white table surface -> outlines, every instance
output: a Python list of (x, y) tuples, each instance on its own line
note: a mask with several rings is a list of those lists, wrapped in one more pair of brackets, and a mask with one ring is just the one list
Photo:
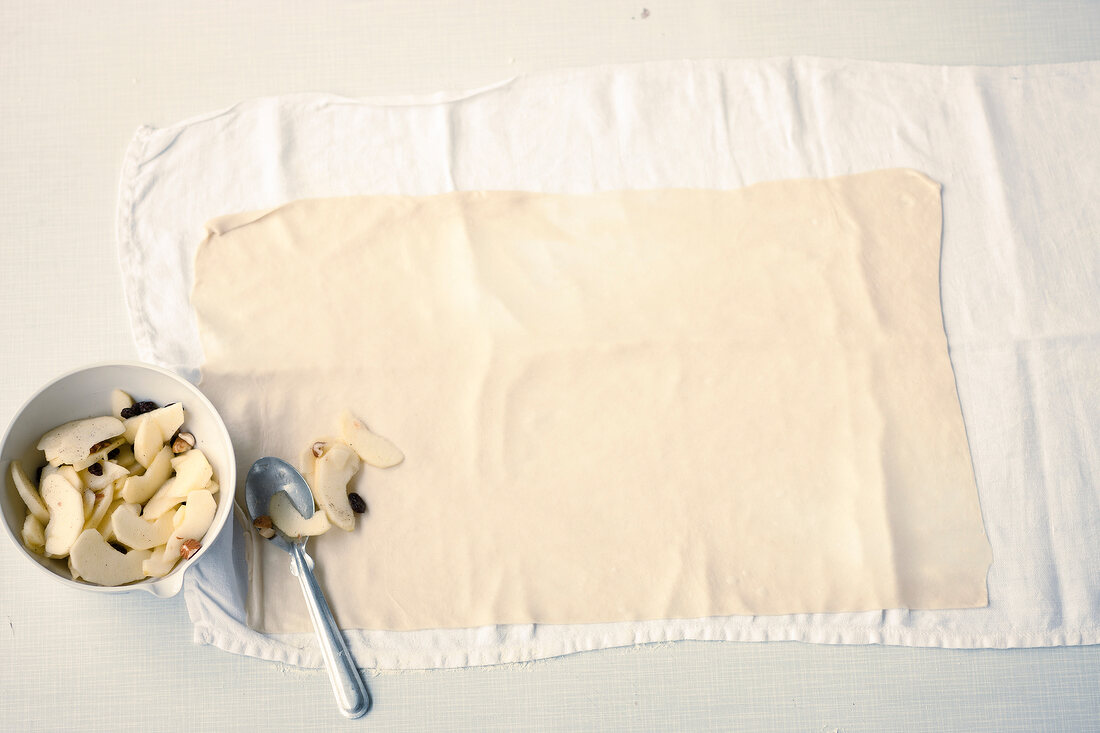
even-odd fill
[[(0, 426), (45, 379), (81, 364), (136, 357), (124, 305), (113, 233), (117, 180), (124, 147), (138, 124), (166, 124), (255, 96), (321, 90), (358, 97), (469, 88), (528, 71), (638, 60), (812, 55), (926, 63), (1003, 65), (1100, 59), (1100, 3), (1088, 1), (927, 0), (923, 3), (867, 0), (681, 1), (361, 0), (338, 2), (71, 2), (2, 0), (0, 15)], [(330, 729), (415, 730), (999, 730), (1100, 730), (1100, 647), (970, 651), (796, 644), (683, 643), (581, 654), (517, 667), (370, 675), (374, 707), (364, 720), (346, 723), (336, 714), (324, 676), (194, 645), (182, 599), (158, 600), (143, 594), (107, 597), (63, 589), (34, 573), (6, 542), (0, 546), (0, 731), (71, 730), (197, 731)]]

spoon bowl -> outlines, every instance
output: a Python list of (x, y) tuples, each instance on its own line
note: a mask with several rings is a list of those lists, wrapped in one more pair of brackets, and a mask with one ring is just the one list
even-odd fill
[[(302, 475), (287, 462), (275, 457), (264, 457), (254, 462), (246, 477), (246, 502), (249, 515), (253, 519), (269, 514), (270, 501), (278, 493), (285, 492), (299, 513), (308, 520), (314, 513), (314, 499), (310, 488)], [(276, 536), (270, 540), (285, 551), (291, 552), (290, 543), (295, 542), (305, 543), (306, 538), (289, 538), (276, 526)]]

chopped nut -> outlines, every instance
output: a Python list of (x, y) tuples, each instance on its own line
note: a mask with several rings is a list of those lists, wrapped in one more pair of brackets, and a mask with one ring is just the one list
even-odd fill
[(367, 510), (367, 505), (364, 499), (357, 493), (351, 491), (348, 495), (350, 505), (353, 511), (359, 514), (364, 514)]
[(171, 449), (174, 454), (178, 454), (186, 452), (195, 446), (196, 442), (195, 436), (189, 432), (179, 432), (172, 443)]
[(324, 442), (318, 441), (313, 444), (311, 449), (313, 456), (320, 458), (323, 454), (326, 446)]
[(187, 539), (182, 544), (180, 548), (180, 556), (184, 559), (189, 559), (197, 553), (202, 546), (198, 540), (194, 539)]
[(103, 475), (103, 468), (102, 464), (97, 462), (90, 465), (87, 470), (89, 474), (97, 477)]
[(273, 523), (271, 517), (267, 515), (259, 516), (253, 521), (253, 525), (257, 530), (260, 535), (266, 539), (270, 539), (275, 536), (275, 531), (273, 527)]

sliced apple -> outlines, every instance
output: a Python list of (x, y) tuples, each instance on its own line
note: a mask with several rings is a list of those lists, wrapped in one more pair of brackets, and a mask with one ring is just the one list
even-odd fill
[(63, 465), (57, 468), (56, 473), (64, 478), (75, 488), (80, 491), (83, 491), (84, 485), (76, 469), (75, 469), (70, 465)]
[(97, 530), (89, 529), (83, 531), (72, 545), (69, 556), (70, 570), (85, 580), (103, 586), (116, 586), (142, 579), (145, 575), (142, 564), (153, 554), (148, 550), (135, 550), (123, 553), (111, 546)]
[(54, 473), (44, 479), (41, 495), (49, 513), (49, 520), (45, 527), (45, 539), (44, 548), (46, 556), (63, 557), (83, 530), (85, 519), (83, 494), (71, 485), (62, 475)]
[[(186, 503), (174, 516), (174, 527), (172, 539), (183, 541), (187, 539), (201, 539), (212, 524), (217, 507), (217, 503), (212, 493), (204, 489), (200, 489), (189, 493)], [(167, 543), (170, 547), (171, 540)]]
[(167, 439), (176, 433), (183, 424), (185, 415), (182, 403), (176, 403), (124, 420), (124, 436), (128, 442), (135, 443), (137, 432), (142, 423), (148, 421), (155, 422), (160, 430), (160, 434)]
[(97, 451), (91, 453), (85, 458), (73, 464), (73, 468), (78, 471), (82, 470), (97, 462), (106, 460), (111, 452), (125, 444), (125, 440), (122, 436), (118, 436), (104, 443)]
[(19, 461), (12, 461), (10, 465), (10, 476), (20, 497), (26, 505), (31, 515), (35, 517), (41, 525), (45, 525), (49, 520), (49, 513), (38, 491), (23, 469)]
[(108, 485), (95, 493), (95, 504), (91, 515), (85, 522), (84, 529), (93, 529), (98, 528), (115, 498), (116, 490), (116, 485), (113, 483)]
[(161, 431), (159, 424), (153, 420), (146, 420), (139, 425), (132, 448), (135, 458), (139, 464), (147, 469), (165, 444), (165, 438)]
[(404, 461), (404, 455), (400, 449), (388, 439), (370, 431), (362, 421), (346, 410), (341, 418), (341, 428), (344, 440), (358, 455), (366, 464), (380, 468), (386, 468), (394, 466)]
[(185, 495), (191, 491), (205, 487), (211, 480), (213, 473), (212, 468), (206, 456), (200, 449), (195, 448), (171, 459), (171, 463), (177, 482), (177, 491)]
[(88, 488), (98, 492), (109, 486), (118, 480), (129, 476), (129, 470), (111, 461), (98, 461), (96, 465), (100, 467), (98, 475), (90, 472), (91, 467), (77, 473), (83, 485)]
[(84, 524), (91, 516), (93, 511), (95, 500), (95, 492), (89, 489), (84, 489), (82, 493), (84, 518)]
[(39, 472), (39, 493), (47, 477), (58, 472), (60, 466), (55, 466), (48, 463), (43, 466)]
[(149, 501), (144, 504), (142, 515), (147, 521), (154, 521), (166, 512), (174, 508), (185, 501), (188, 493), (177, 491), (178, 476), (173, 476), (166, 480)]
[(172, 472), (172, 454), (169, 447), (163, 446), (144, 473), (136, 476), (132, 475), (127, 478), (121, 492), (122, 497), (128, 502), (141, 504), (149, 501), (169, 478)]
[(169, 554), (166, 550), (166, 546), (159, 546), (152, 549), (149, 557), (143, 561), (142, 570), (144, 575), (148, 577), (164, 577), (173, 569), (180, 559), (179, 553)]
[[(142, 515), (146, 520), (155, 520), (167, 511), (186, 501), (191, 493), (200, 490), (204, 490), (211, 494), (217, 493), (221, 487), (212, 478), (212, 469), (202, 452), (194, 449), (172, 460), (177, 473), (170, 477), (145, 504)], [(193, 454), (198, 454), (185, 461), (180, 459)]]
[(347, 484), (359, 469), (360, 461), (357, 453), (344, 443), (332, 442), (327, 445), (323, 454), (316, 460), (313, 490), (315, 499), (333, 525), (348, 532), (354, 529), (355, 519), (347, 494)]
[(186, 505), (177, 510), (173, 518), (175, 526), (171, 535), (163, 547), (154, 549), (151, 557), (144, 563), (143, 570), (147, 576), (162, 577), (169, 573), (181, 557), (180, 550), (186, 540), (201, 540), (212, 523), (217, 507), (216, 501), (211, 493), (203, 488), (192, 492), (188, 495)]
[(119, 454), (114, 460), (117, 464), (133, 472), (133, 468), (137, 463), (132, 447), (129, 443), (125, 443), (118, 448)]
[(44, 526), (34, 514), (28, 514), (24, 522), (21, 533), (24, 544), (29, 550), (38, 554), (44, 554), (45, 538)]
[(95, 528), (108, 542), (114, 540), (113, 531), (111, 527), (111, 520), (115, 512), (126, 503), (122, 498), (116, 496), (104, 513), (103, 517), (100, 522)]
[(119, 389), (114, 389), (110, 397), (111, 411), (114, 416), (120, 419), (122, 410), (132, 407), (134, 403), (133, 398), (127, 393)]
[(326, 513), (322, 511), (316, 511), (309, 519), (305, 519), (298, 511), (285, 492), (280, 492), (270, 499), (268, 512), (273, 523), (285, 534), (290, 537), (314, 536), (325, 533), (331, 528), (331, 524)]
[(122, 434), (125, 428), (119, 419), (109, 416), (105, 416), (73, 421), (64, 424), (44, 434), (39, 441), (36, 447), (44, 452), (48, 461), (55, 466), (66, 464), (76, 464), (88, 456), (93, 446)]
[(154, 523), (140, 517), (141, 505), (128, 503), (121, 506), (113, 514), (111, 520), (111, 528), (114, 538), (122, 544), (132, 549), (150, 549), (166, 543), (172, 533), (174, 526), (172, 513), (165, 513)]

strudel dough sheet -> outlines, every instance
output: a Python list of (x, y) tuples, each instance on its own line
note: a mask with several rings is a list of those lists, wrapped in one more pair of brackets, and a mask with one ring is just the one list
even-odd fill
[[(670, 618), (984, 606), (990, 559), (940, 310), (940, 185), (917, 172), (895, 168), (824, 180), (775, 181), (737, 190), (652, 190), (570, 195), (511, 192), (464, 192), (430, 196), (371, 196), (299, 200), (269, 211), (217, 218), (197, 253), (193, 298), (205, 356), (202, 386), (230, 425), (241, 471), (263, 454), (295, 460), (312, 441), (335, 431), (339, 412), (347, 406), (404, 449), (407, 461), (392, 470), (363, 469), (355, 487), (370, 507), (353, 533), (334, 530), (311, 544), (327, 596), (342, 627), (403, 630), (532, 623), (570, 624)], [(258, 540), (251, 547), (249, 621), (267, 632), (307, 631), (310, 624), (284, 554)]]

